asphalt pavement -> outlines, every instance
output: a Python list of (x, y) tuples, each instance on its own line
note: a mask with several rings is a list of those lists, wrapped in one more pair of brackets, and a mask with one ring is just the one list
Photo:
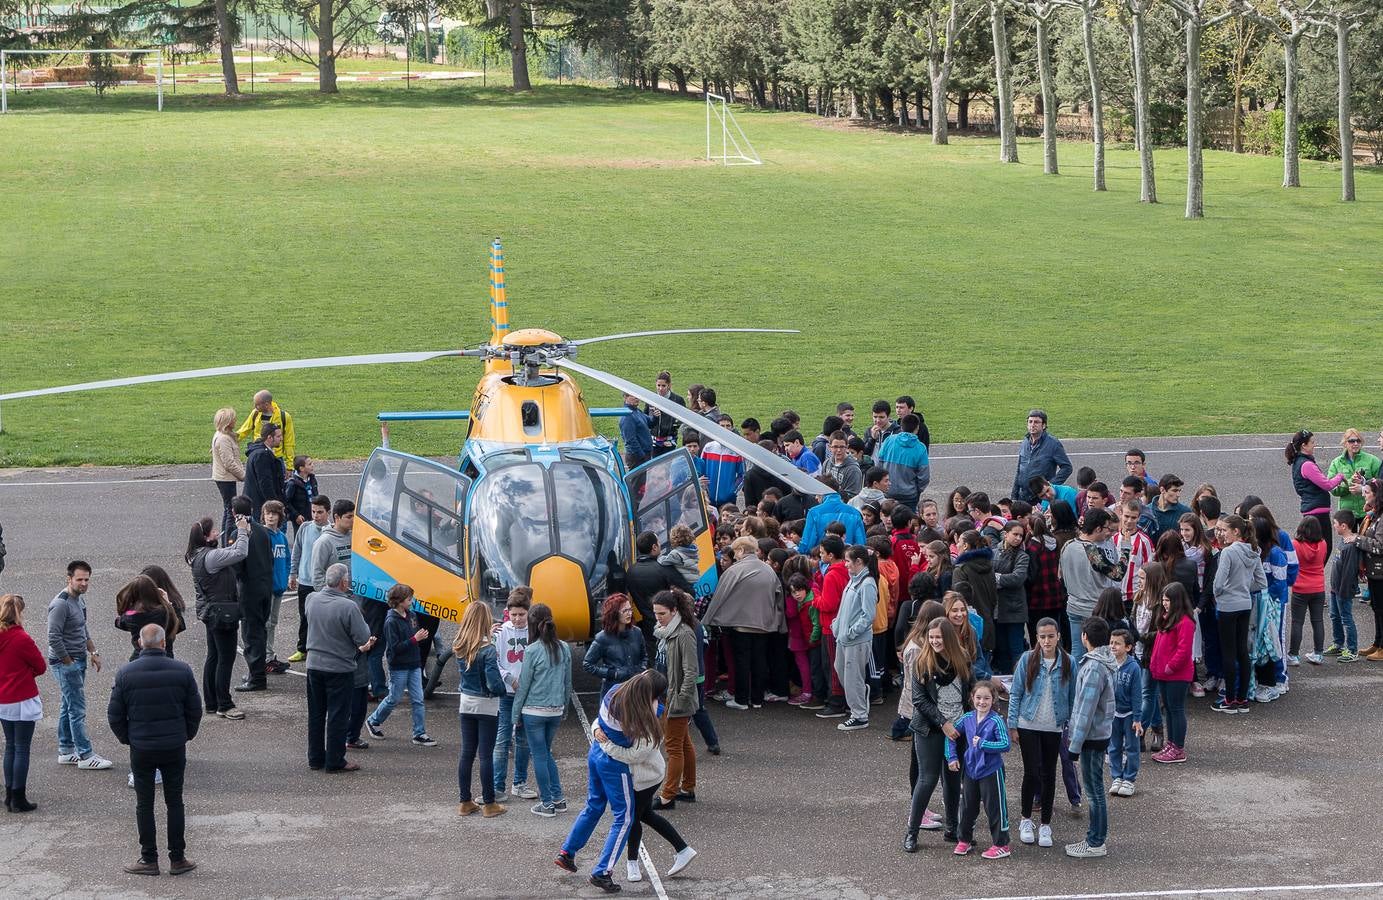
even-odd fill
[[(624, 895), (682, 897), (1364, 897), (1383, 896), (1377, 865), (1383, 775), (1377, 761), (1383, 663), (1292, 669), (1292, 690), (1284, 699), (1239, 717), (1214, 715), (1205, 701), (1192, 701), (1187, 765), (1166, 768), (1144, 758), (1137, 797), (1111, 799), (1110, 856), (1101, 860), (1067, 860), (1059, 845), (1084, 837), (1084, 818), (1059, 801), (1052, 851), (1018, 845), (1010, 860), (953, 859), (937, 833), (923, 832), (921, 853), (906, 856), (899, 849), (906, 815), (909, 744), (887, 740), (892, 704), (874, 710), (873, 728), (846, 735), (804, 711), (780, 705), (741, 713), (712, 705), (724, 753), (711, 758), (698, 738), (698, 800), (668, 814), (701, 856), (684, 875), (668, 880), (669, 847), (646, 831), (662, 892), (648, 881), (624, 885)], [(576, 714), (564, 721), (555, 749), (572, 812), (551, 820), (532, 816), (521, 800), (499, 819), (455, 818), (458, 737), (454, 697), (439, 695), (427, 707), (435, 749), (411, 746), (404, 707), (387, 722), (387, 739), (353, 755), (361, 772), (329, 775), (306, 769), (303, 677), (271, 675), (271, 690), (243, 698), (244, 722), (208, 719), (190, 749), (187, 779), (188, 854), (201, 868), (179, 879), (126, 876), (119, 867), (137, 855), (127, 757), (103, 721), (114, 664), (88, 681), (89, 721), (96, 750), (117, 762), (109, 772), (80, 772), (55, 763), (56, 686), (50, 675), (41, 679), (46, 715), (36, 731), (29, 794), (38, 812), (0, 817), (0, 897), (599, 897), (584, 879), (597, 852), (594, 843), (578, 856), (583, 876), (566, 875), (551, 863), (585, 794), (584, 733)], [(28, 630), (42, 642), (45, 602), (62, 587), (64, 565), (77, 556), (93, 563), (90, 629), (112, 665), (128, 655), (128, 636), (112, 627), (115, 591), (147, 563), (162, 564), (190, 597), (192, 585), (182, 555), (190, 522), (220, 509), (206, 466), (0, 470), (0, 517), (9, 551), (0, 589), (29, 597)], [(1298, 519), (1280, 435), (1067, 441), (1072, 458), (1117, 485), (1127, 445), (1145, 449), (1153, 475), (1176, 471), (1189, 487), (1210, 481), (1231, 506), (1249, 492), (1262, 496), (1288, 528)], [(1015, 443), (934, 446), (932, 495), (940, 499), (957, 483), (1003, 496), (1012, 482)], [(353, 495), (360, 462), (320, 463), (322, 490), (333, 497)], [(180, 637), (175, 651), (199, 672), (205, 644), (199, 625)], [(280, 657), (291, 653), (297, 604), (287, 603), (279, 624)], [(1015, 820), (1021, 762), (1016, 751), (1007, 760)], [(594, 684), (578, 675), (584, 712), (594, 713)], [(1371, 615), (1359, 605), (1361, 644), (1373, 637)], [(1337, 435), (1321, 435), (1322, 461), (1331, 458)]]

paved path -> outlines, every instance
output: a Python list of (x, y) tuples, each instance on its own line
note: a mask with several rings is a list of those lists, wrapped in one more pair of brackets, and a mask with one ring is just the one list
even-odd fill
[[(712, 709), (726, 754), (700, 757), (699, 803), (678, 808), (671, 817), (703, 855), (685, 876), (661, 882), (670, 897), (918, 897), (1114, 896), (1383, 897), (1375, 863), (1381, 814), (1371, 800), (1383, 790), (1377, 756), (1383, 664), (1293, 670), (1293, 690), (1284, 700), (1241, 717), (1218, 716), (1194, 701), (1188, 744), (1192, 762), (1170, 771), (1145, 759), (1138, 797), (1112, 802), (1110, 858), (1084, 862), (1021, 846), (1009, 861), (954, 860), (929, 832), (915, 857), (897, 850), (905, 814), (908, 746), (886, 740), (887, 706), (868, 731), (845, 735), (807, 713), (783, 707), (741, 713)], [(303, 681), (293, 675), (273, 679), (271, 691), (245, 700), (246, 721), (208, 720), (191, 750), (188, 779), (189, 853), (202, 867), (184, 881), (127, 877), (118, 868), (136, 853), (126, 759), (103, 721), (112, 675), (109, 669), (89, 681), (93, 739), (118, 764), (111, 772), (79, 772), (54, 765), (56, 693), (50, 676), (42, 680), (48, 718), (38, 726), (30, 794), (42, 807), (31, 816), (0, 816), (0, 897), (555, 897), (599, 895), (581, 879), (563, 875), (549, 862), (572, 818), (537, 819), (519, 802), (498, 820), (454, 819), (458, 739), (451, 697), (429, 704), (430, 727), (442, 745), (428, 750), (407, 744), (405, 710), (387, 722), (390, 739), (356, 755), (365, 770), (355, 775), (309, 773), (304, 764)], [(112, 661), (120, 659), (126, 636), (110, 627), (115, 589), (146, 563), (161, 563), (191, 593), (181, 553), (190, 521), (219, 507), (204, 466), (0, 471), (0, 515), (10, 552), (0, 586), (32, 598), (31, 633), (42, 634), (42, 606), (61, 585), (61, 568), (70, 557), (83, 556), (95, 565), (91, 610), (93, 633)], [(1232, 504), (1252, 490), (1291, 523), (1296, 508), (1281, 450), (1285, 436), (1067, 442), (1074, 460), (1117, 482), (1126, 444), (1143, 447), (1155, 475), (1174, 470), (1190, 485), (1210, 480)], [(1013, 477), (1013, 443), (935, 447), (934, 496), (960, 482), (1004, 494)], [(560, 731), (556, 749), (567, 795), (579, 803), (585, 784), (584, 734), (572, 715)], [(322, 464), (322, 488), (332, 496), (353, 494), (359, 463)], [(1054, 823), (1058, 843), (1080, 838), (1084, 821), (1060, 807)], [(178, 641), (178, 655), (200, 668), (205, 640), (195, 629)], [(289, 648), (297, 612), (290, 603), (282, 611), (280, 647)], [(671, 853), (656, 835), (649, 835), (653, 860), (664, 873)], [(1008, 764), (1014, 804), (1022, 765), (1015, 751)], [(654, 896), (647, 881), (625, 885), (625, 896)], [(1372, 638), (1371, 619), (1360, 606), (1361, 636)], [(1254, 890), (1207, 894), (1203, 888)], [(578, 691), (596, 687), (578, 677)]]

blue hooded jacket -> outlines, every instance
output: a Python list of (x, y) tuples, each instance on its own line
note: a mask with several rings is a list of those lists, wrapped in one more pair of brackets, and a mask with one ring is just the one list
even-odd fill
[(827, 526), (833, 522), (839, 522), (846, 526), (845, 540), (847, 545), (861, 544), (865, 543), (866, 535), (861, 512), (843, 501), (838, 494), (830, 493), (824, 496), (822, 502), (808, 511), (803, 528), (803, 534), (798, 546), (798, 553), (806, 554), (824, 538)]
[(1037, 501), (1028, 488), (1028, 482), (1034, 476), (1041, 476), (1054, 485), (1065, 483), (1072, 473), (1073, 467), (1062, 443), (1045, 430), (1035, 445), (1027, 436), (1020, 443), (1017, 469), (1010, 497), (1032, 503)]
[(916, 434), (901, 432), (884, 439), (875, 462), (888, 470), (890, 478), (890, 489), (887, 496), (906, 504), (916, 511), (917, 500), (930, 483), (929, 451)]

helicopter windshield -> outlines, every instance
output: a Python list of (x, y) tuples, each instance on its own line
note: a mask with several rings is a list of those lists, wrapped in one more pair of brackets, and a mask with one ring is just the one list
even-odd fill
[(557, 552), (580, 562), (590, 587), (600, 589), (608, 576), (611, 551), (619, 562), (625, 562), (629, 540), (627, 515), (617, 483), (601, 468), (563, 461), (546, 469), (534, 463), (508, 465), (487, 474), (474, 486), (471, 530), (480, 563), (483, 589), (490, 600), (500, 602), (511, 588), (527, 583), (532, 565)]

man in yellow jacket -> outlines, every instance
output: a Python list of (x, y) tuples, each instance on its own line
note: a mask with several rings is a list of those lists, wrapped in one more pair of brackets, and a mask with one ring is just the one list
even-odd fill
[(292, 417), (274, 401), (270, 392), (262, 389), (254, 396), (254, 409), (245, 419), (236, 433), (240, 440), (251, 439), (256, 441), (261, 433), (262, 423), (268, 421), (281, 426), (283, 436), (281, 444), (273, 449), (274, 455), (284, 462), (286, 470), (291, 470), (295, 451), (295, 435)]

